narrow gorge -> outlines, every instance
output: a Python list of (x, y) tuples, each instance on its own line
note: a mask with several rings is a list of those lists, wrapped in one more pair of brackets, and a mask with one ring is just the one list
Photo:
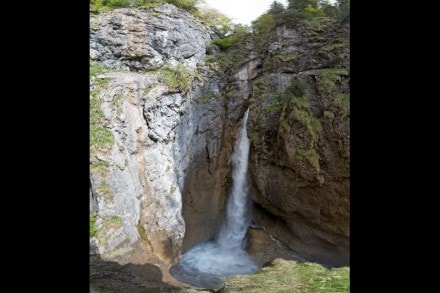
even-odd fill
[[(90, 12), (90, 223), (91, 287), (101, 292), (145, 292), (170, 291), (188, 287), (219, 289), (224, 287), (224, 276), (255, 272), (276, 259), (316, 262), (327, 267), (349, 266), (350, 226), (349, 160), (350, 156), (349, 20), (326, 17), (314, 17), (297, 20), (289, 15), (289, 8), (279, 14), (277, 19), (289, 19), (263, 26), (263, 15), (252, 29), (241, 25), (231, 26), (228, 31), (214, 21), (209, 9), (195, 13), (163, 1), (155, 1), (155, 6), (123, 8)], [(148, 287), (142, 277), (150, 281)]]

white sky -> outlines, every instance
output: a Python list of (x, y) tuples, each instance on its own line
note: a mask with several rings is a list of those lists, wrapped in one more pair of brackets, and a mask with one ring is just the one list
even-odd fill
[[(252, 21), (261, 15), (269, 9), (270, 5), (274, 0), (205, 0), (206, 4), (220, 11), (228, 17), (232, 19), (232, 21), (236, 23), (240, 23), (250, 25)], [(287, 0), (278, 0), (279, 3), (280, 1), (286, 8), (287, 4)]]
[[(217, 9), (230, 18), (236, 23), (240, 23), (250, 25), (252, 21), (264, 13), (269, 9), (270, 5), (274, 0), (205, 0), (205, 3), (211, 7)], [(281, 3), (286, 7), (287, 5), (287, 0), (276, 0)], [(331, 4), (335, 0), (330, 0)]]

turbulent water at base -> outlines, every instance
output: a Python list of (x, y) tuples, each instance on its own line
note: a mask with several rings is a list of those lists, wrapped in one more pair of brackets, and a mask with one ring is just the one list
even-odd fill
[(196, 286), (210, 288), (218, 288), (222, 286), (222, 277), (237, 274), (247, 274), (257, 271), (258, 267), (244, 249), (246, 232), (250, 221), (247, 211), (249, 186), (247, 179), (247, 175), (249, 148), (249, 140), (247, 136), (246, 124), (249, 110), (247, 110), (242, 120), (242, 126), (239, 137), (234, 147), (232, 157), (232, 187), (227, 206), (226, 218), (215, 241), (211, 241), (200, 243), (184, 254), (178, 264), (177, 264), (170, 269), (170, 273), (179, 280)]

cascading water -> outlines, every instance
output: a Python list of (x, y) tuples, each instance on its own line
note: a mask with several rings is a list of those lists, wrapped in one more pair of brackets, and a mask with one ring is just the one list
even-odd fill
[(170, 269), (170, 273), (179, 280), (199, 287), (216, 288), (221, 287), (222, 283), (221, 278), (231, 275), (238, 274), (247, 274), (257, 271), (258, 267), (244, 249), (246, 232), (250, 221), (247, 210), (249, 185), (247, 179), (247, 175), (249, 148), (249, 140), (247, 136), (246, 124), (249, 110), (244, 113), (242, 129), (234, 147), (232, 157), (232, 189), (228, 200), (226, 217), (224, 222), (215, 241), (211, 241), (200, 243), (184, 254), (178, 264), (177, 264)]

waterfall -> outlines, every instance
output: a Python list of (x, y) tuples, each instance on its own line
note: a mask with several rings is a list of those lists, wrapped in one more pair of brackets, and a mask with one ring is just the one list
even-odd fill
[(232, 156), (232, 189), (228, 201), (227, 208), (226, 219), (221, 228), (217, 240), (222, 249), (228, 249), (243, 248), (243, 242), (249, 223), (249, 219), (247, 211), (249, 185), (248, 183), (247, 176), (249, 149), (250, 144), (247, 134), (246, 124), (248, 117), (249, 108), (245, 113), (243, 119), (243, 124), (238, 139), (235, 144)]
[(181, 260), (174, 266), (170, 269), (170, 273), (179, 280), (191, 284), (202, 287), (213, 288), (218, 288), (222, 280), (218, 278), (236, 274), (248, 274), (257, 271), (258, 267), (244, 249), (246, 232), (250, 221), (247, 210), (249, 187), (247, 176), (249, 149), (249, 140), (247, 136), (246, 124), (248, 117), (249, 108), (245, 113), (242, 120), (242, 125), (239, 136), (234, 146), (232, 157), (232, 188), (228, 200), (225, 220), (219, 232), (215, 241), (202, 242), (183, 254)]

